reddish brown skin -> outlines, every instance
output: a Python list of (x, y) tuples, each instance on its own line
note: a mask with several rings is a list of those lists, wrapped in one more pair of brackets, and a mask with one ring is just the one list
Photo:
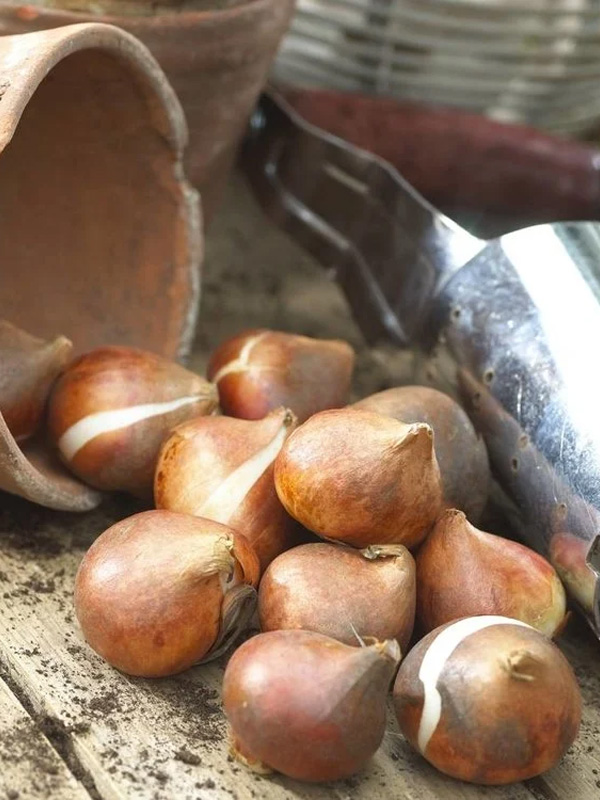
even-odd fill
[(284, 509), (276, 493), (274, 483), (274, 466), (272, 465), (263, 474), (248, 494), (244, 503), (230, 521), (231, 526), (243, 532), (252, 545), (259, 559), (262, 574), (276, 557), (302, 542), (302, 534), (297, 524)]
[(389, 389), (367, 397), (355, 403), (353, 407), (382, 413), (405, 423), (425, 422), (433, 428), (435, 452), (440, 469), (446, 504), (451, 507), (463, 510), (471, 521), (476, 523), (481, 516), (488, 499), (491, 477), (487, 451), (482, 438), (475, 430), (465, 411), (451, 397), (437, 390), (423, 386), (404, 386)]
[(349, 645), (359, 645), (358, 635), (362, 638), (370, 637), (377, 640), (396, 639), (403, 653), (407, 647), (413, 630), (416, 598), (416, 580), (414, 559), (406, 549), (401, 555), (369, 560), (356, 549), (325, 543), (314, 543), (296, 547), (276, 558), (262, 578), (259, 591), (259, 617), (262, 630), (297, 629), (311, 630), (328, 636)]
[(597, 579), (595, 574), (586, 562), (587, 553), (591, 543), (582, 539), (569, 532), (563, 531), (554, 534), (550, 542), (549, 558), (564, 583), (572, 595), (587, 613), (593, 613)]
[[(224, 416), (203, 417), (188, 421), (177, 427), (163, 445), (157, 464), (154, 486), (154, 495), (157, 507), (192, 515), (230, 473), (270, 443), (280, 427), (287, 411), (282, 409), (259, 421), (242, 420)], [(274, 485), (272, 464), (258, 478), (242, 502), (225, 523), (243, 533), (258, 554), (262, 572), (276, 556), (298, 543), (297, 527), (278, 500)], [(290, 431), (296, 423), (290, 423)]]
[[(459, 510), (446, 510), (416, 554), (418, 595), (417, 614), (420, 629), (424, 634), (452, 620), (464, 617), (491, 614), (520, 619), (550, 635), (554, 635), (564, 622), (564, 594), (557, 574), (552, 565), (536, 552), (516, 542), (474, 529)], [(556, 624), (552, 630), (546, 630), (549, 618)]]
[(248, 340), (260, 334), (266, 334), (251, 352), (248, 364), (251, 368), (230, 373), (218, 381), (220, 404), (225, 414), (246, 419), (259, 419), (280, 406), (290, 408), (301, 423), (320, 410), (341, 407), (346, 403), (355, 359), (354, 351), (348, 343), (338, 340), (322, 340), (276, 331), (254, 330), (247, 331), (224, 343), (214, 352), (208, 366), (208, 379), (213, 380), (220, 369), (236, 359)]
[(223, 592), (218, 574), (205, 577), (205, 561), (199, 549), (206, 537), (233, 540), (235, 578), (256, 587), (258, 580), (258, 560), (251, 547), (242, 536), (229, 528), (212, 521), (166, 511), (146, 511), (121, 521), (104, 532), (94, 543), (86, 554), (78, 570), (75, 589), (75, 610), (84, 635), (90, 646), (112, 665), (128, 674), (153, 677), (175, 674), (188, 668), (203, 658), (213, 646), (219, 631)]
[[(480, 631), (464, 639), (449, 657), (437, 683), (442, 699), (442, 716), (425, 752), (426, 759), (440, 770), (456, 778), (476, 783), (495, 785), (522, 781), (547, 771), (559, 761), (576, 738), (581, 718), (581, 695), (571, 667), (558, 648), (548, 639), (533, 629), (509, 625), (496, 625)], [(418, 676), (420, 666), (426, 651), (445, 625), (429, 634), (412, 649), (402, 664), (394, 684), (394, 706), (402, 732), (416, 750), (423, 702), (423, 685)], [(510, 668), (507, 658), (521, 652), (524, 657), (517, 669), (533, 678), (529, 680), (518, 679)]]
[(436, 519), (442, 503), (441, 479), (433, 450), (431, 430), (422, 427), (417, 434), (407, 433), (407, 426), (395, 420), (373, 412), (350, 408), (317, 413), (288, 438), (275, 463), (275, 483), (278, 495), (287, 511), (306, 527), (323, 537), (359, 547), (375, 544), (399, 543), (411, 548), (417, 546), (425, 537)]
[(223, 705), (232, 730), (234, 747), (248, 762), (259, 762), (292, 778), (309, 781), (335, 780), (349, 776), (360, 770), (377, 750), (384, 734), (386, 718), (385, 710), (388, 688), (396, 666), (394, 660), (384, 656), (374, 647), (363, 648), (349, 647), (320, 634), (304, 631), (275, 631), (259, 635), (247, 641), (234, 653), (226, 668), (223, 685)]
[(77, 452), (67, 465), (78, 477), (96, 488), (129, 492), (144, 498), (151, 498), (155, 466), (161, 444), (172, 428), (187, 419), (212, 412), (217, 406), (216, 390), (201, 377), (168, 360), (150, 352), (128, 347), (107, 347), (94, 350), (75, 361), (56, 383), (50, 398), (48, 412), (48, 430), (55, 445), (66, 430), (86, 415), (148, 403), (160, 403), (200, 393), (199, 400), (175, 410), (96, 437)]

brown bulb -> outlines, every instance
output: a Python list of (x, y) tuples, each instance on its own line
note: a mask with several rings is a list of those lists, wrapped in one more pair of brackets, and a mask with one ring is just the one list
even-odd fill
[(377, 413), (350, 408), (322, 412), (315, 415), (290, 435), (275, 463), (275, 483), (278, 495), (287, 511), (307, 528), (322, 537), (358, 547), (393, 543), (412, 548), (422, 541), (437, 518), (442, 502), (441, 480), (433, 448), (433, 432), (427, 424), (406, 425)]
[(301, 423), (318, 411), (342, 406), (346, 403), (354, 364), (354, 351), (348, 343), (338, 340), (318, 340), (304, 336), (269, 330), (250, 330), (224, 342), (214, 353), (208, 366), (208, 376), (218, 387), (221, 407), (225, 414), (246, 419), (260, 419), (270, 411), (282, 406), (291, 409)]
[(380, 745), (386, 725), (386, 703), (390, 683), (400, 658), (399, 646), (395, 641), (377, 643), (363, 648), (351, 647), (316, 633), (305, 631), (276, 631), (258, 635), (247, 641), (232, 655), (225, 672), (223, 686), (223, 706), (231, 727), (234, 753), (246, 764), (259, 771), (276, 770), (292, 778), (308, 781), (328, 781), (347, 777), (362, 769)]
[(598, 577), (587, 562), (587, 555), (592, 543), (563, 530), (553, 535), (550, 544), (549, 557), (559, 576), (572, 596), (586, 613), (593, 614), (595, 606), (595, 598), (598, 582)]
[(221, 654), (244, 629), (254, 611), (259, 571), (257, 556), (243, 536), (229, 528), (213, 521), (166, 511), (147, 511), (120, 521), (103, 533), (88, 550), (78, 570), (75, 589), (75, 610), (85, 637), (91, 647), (113, 666), (129, 674), (148, 677), (176, 674), (203, 660), (214, 658)]
[(518, 543), (477, 529), (469, 523), (462, 511), (446, 510), (416, 555), (418, 596), (417, 613), (420, 626), (425, 633), (452, 620), (467, 616), (491, 614), (506, 616), (524, 621), (551, 637), (556, 634), (565, 622), (566, 598), (564, 590), (556, 571), (541, 555)]
[(451, 397), (437, 390), (423, 386), (404, 386), (389, 389), (360, 400), (353, 407), (385, 414), (405, 423), (428, 423), (434, 431), (435, 451), (440, 470), (446, 505), (463, 510), (474, 523), (480, 518), (488, 499), (491, 480), (490, 468), (485, 443), (475, 430), (467, 414)]
[(523, 623), (502, 616), (481, 616), (464, 618), (434, 630), (412, 649), (401, 665), (394, 685), (394, 705), (401, 730), (412, 746), (439, 770), (458, 779), (483, 784), (505, 784), (529, 779), (551, 768), (560, 760), (576, 738), (581, 718), (581, 696), (572, 669), (560, 651), (548, 638)]
[(301, 629), (318, 632), (350, 645), (358, 645), (362, 639), (397, 639), (402, 652), (407, 648), (413, 630), (416, 596), (415, 562), (408, 550), (402, 545), (372, 546), (364, 550), (320, 542), (296, 547), (276, 558), (262, 578), (259, 591), (259, 617), (262, 630)]
[(243, 420), (224, 416), (200, 417), (178, 426), (164, 444), (158, 461), (155, 478), (155, 500), (157, 507), (212, 519), (242, 531), (257, 553), (263, 570), (278, 555), (296, 543), (296, 526), (279, 501), (274, 487), (273, 464), (285, 440), (296, 424), (294, 414), (282, 407), (261, 420)]
[(128, 347), (106, 347), (94, 350), (75, 361), (56, 383), (49, 402), (48, 424), (51, 437), (65, 463), (78, 478), (99, 489), (125, 491), (146, 498), (151, 497), (155, 467), (162, 442), (173, 427), (189, 418), (213, 412), (217, 405), (217, 394), (215, 386), (177, 364), (152, 353)]
[(16, 327), (6, 321), (0, 320), (0, 411), (13, 437), (18, 441), (34, 435), (39, 426), (51, 386), (58, 375), (68, 362), (72, 351), (72, 343), (62, 335), (51, 341), (44, 341), (32, 336)]

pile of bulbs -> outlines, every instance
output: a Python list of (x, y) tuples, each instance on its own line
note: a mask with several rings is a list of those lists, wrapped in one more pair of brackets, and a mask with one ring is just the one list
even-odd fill
[(150, 677), (168, 676), (221, 655), (258, 616), (262, 633), (248, 639), (231, 657), (224, 675), (223, 700), (236, 755), (256, 771), (278, 771), (300, 780), (323, 781), (348, 777), (362, 768), (380, 746), (386, 726), (386, 701), (392, 680), (395, 712), (404, 737), (434, 766), (453, 777), (484, 784), (500, 784), (527, 779), (553, 767), (575, 740), (581, 717), (581, 696), (571, 668), (551, 639), (565, 623), (565, 593), (554, 567), (530, 548), (475, 528), (486, 502), (490, 477), (486, 449), (463, 410), (449, 396), (425, 387), (393, 388), (345, 407), (355, 356), (349, 344), (263, 330), (246, 332), (218, 347), (209, 363), (208, 381), (154, 354), (121, 346), (97, 349), (68, 365), (53, 384), (47, 407), (47, 431), (61, 458), (77, 477), (98, 489), (131, 492), (157, 507), (120, 521), (98, 537), (79, 566), (75, 592), (76, 614), (88, 643), (112, 665), (129, 674)]

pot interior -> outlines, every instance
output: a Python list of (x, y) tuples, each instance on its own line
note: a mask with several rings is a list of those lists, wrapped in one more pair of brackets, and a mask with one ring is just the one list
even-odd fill
[(0, 291), (1, 315), (43, 339), (63, 332), (72, 339), (77, 352), (108, 342), (135, 345), (166, 353), (180, 337), (185, 303), (184, 293), (174, 285), (177, 269), (189, 261), (186, 214), (182, 213), (182, 191), (174, 147), (167, 139), (164, 108), (131, 64), (104, 50), (90, 49), (73, 53), (58, 64), (39, 85), (24, 112), (11, 142), (0, 155), (0, 237), (3, 269)]

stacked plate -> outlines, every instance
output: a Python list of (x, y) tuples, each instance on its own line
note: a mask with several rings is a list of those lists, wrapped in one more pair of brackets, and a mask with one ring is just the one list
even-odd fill
[(524, 122), (558, 133), (583, 136), (600, 125), (600, 0), (298, 0), (296, 16), (275, 68), (275, 79), (296, 85), (317, 86), (388, 95), (477, 111), (505, 121)]

